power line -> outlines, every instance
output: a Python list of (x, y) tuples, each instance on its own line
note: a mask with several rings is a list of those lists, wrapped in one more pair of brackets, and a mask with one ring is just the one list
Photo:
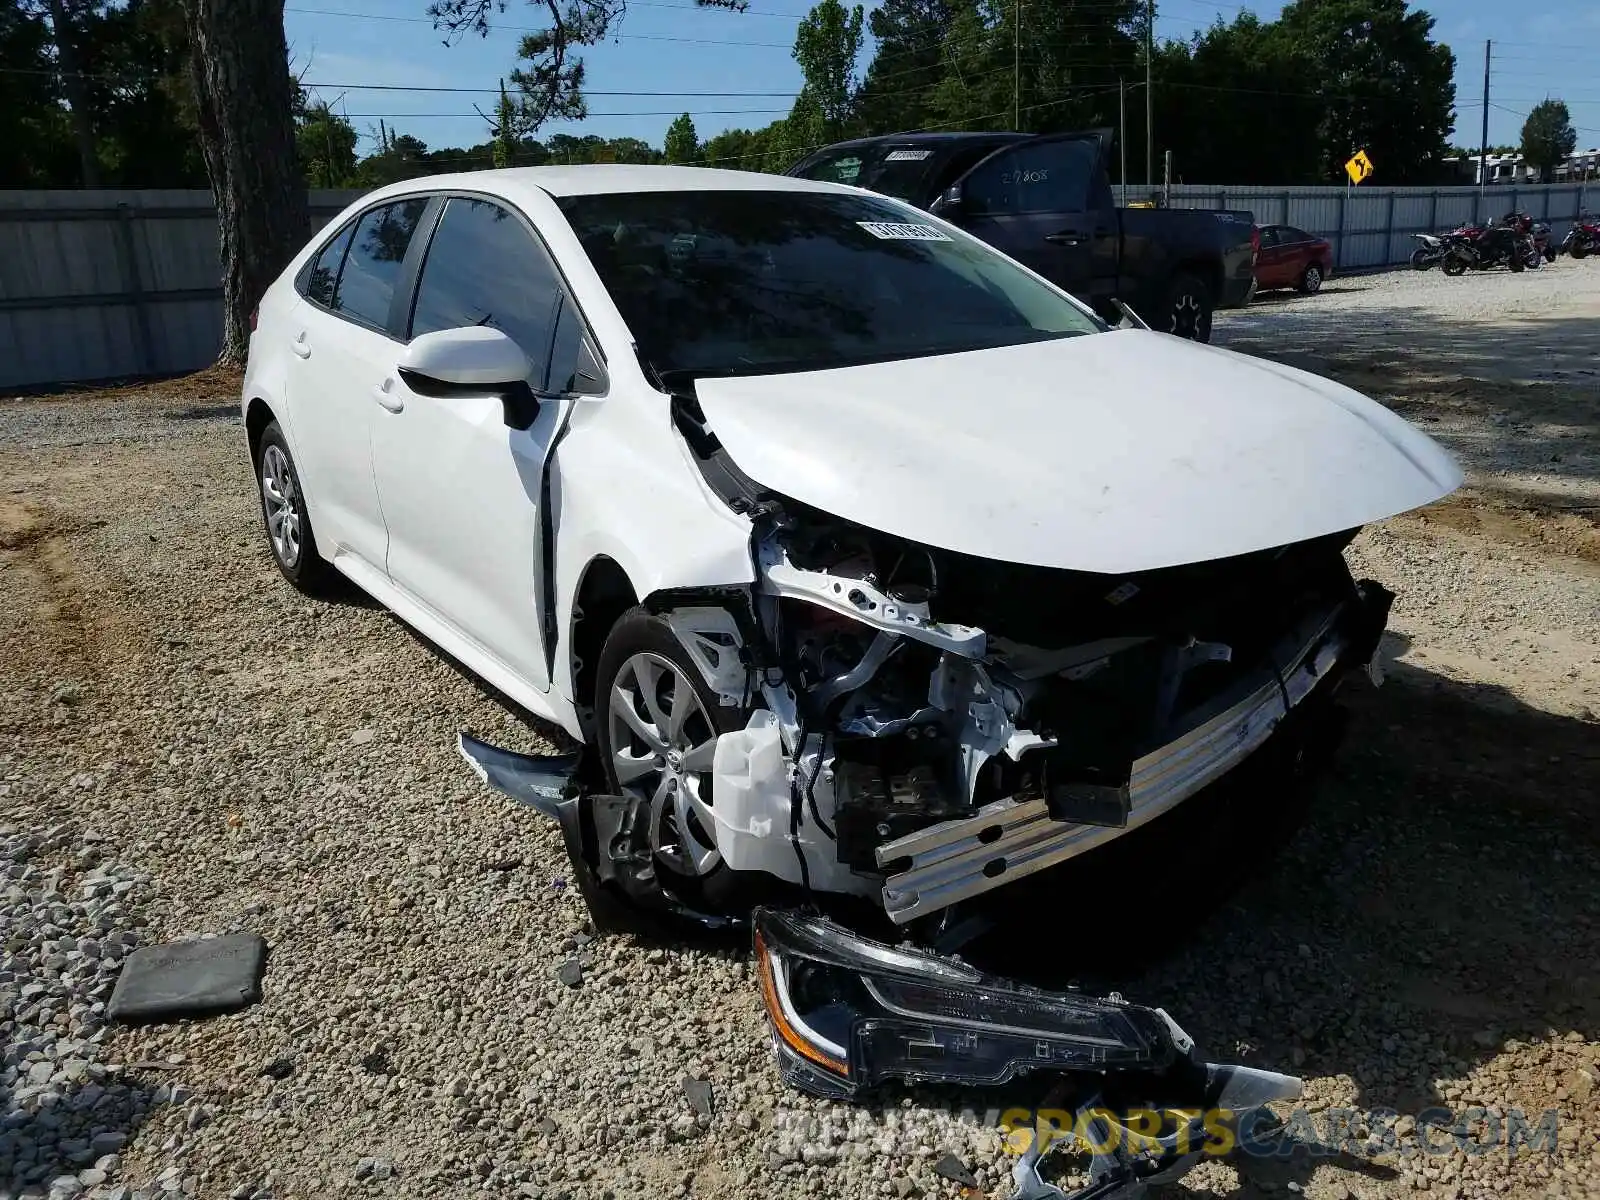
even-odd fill
[[(763, 48), (792, 49), (792, 43), (776, 43), (620, 32), (616, 36), (616, 41), (641, 40), (731, 46), (746, 46)], [(298, 7), (286, 7), (285, 11), (298, 15), (316, 16), (427, 25), (438, 28), (431, 18)], [(513, 32), (544, 32), (548, 27), (496, 23), (495, 28)]]

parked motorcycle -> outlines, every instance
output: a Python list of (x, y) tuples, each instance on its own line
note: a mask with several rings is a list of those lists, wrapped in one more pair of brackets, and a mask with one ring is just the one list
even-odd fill
[(1441, 262), (1441, 271), (1452, 277), (1461, 275), (1469, 269), (1484, 270), (1505, 264), (1512, 272), (1521, 272), (1530, 265), (1530, 257), (1539, 257), (1541, 253), (1534, 241), (1532, 220), (1517, 214), (1510, 214), (1501, 221), (1482, 227), (1465, 226), (1452, 233), (1445, 256)]
[(1410, 256), (1410, 265), (1414, 270), (1425, 271), (1440, 263), (1447, 252), (1446, 239), (1439, 235), (1420, 233), (1410, 235), (1420, 243)]
[(1581, 259), (1593, 252), (1600, 251), (1600, 218), (1578, 218), (1560, 245), (1560, 251), (1568, 254), (1575, 259)]

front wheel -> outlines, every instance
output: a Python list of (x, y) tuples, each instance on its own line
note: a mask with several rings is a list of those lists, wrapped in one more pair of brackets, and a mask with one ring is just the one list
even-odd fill
[(732, 886), (717, 845), (713, 812), (713, 763), (717, 737), (742, 725), (743, 710), (722, 705), (665, 621), (638, 606), (626, 613), (610, 631), (598, 662), (596, 704), (597, 741), (610, 794), (635, 798), (643, 803), (651, 847), (657, 864), (686, 899), (714, 903)]
[(1410, 257), (1410, 265), (1414, 270), (1423, 271), (1429, 270), (1434, 265), (1433, 260), (1425, 248), (1417, 248)]
[(1453, 252), (1446, 255), (1441, 264), (1441, 270), (1446, 276), (1458, 277), (1464, 274), (1470, 264), (1466, 256)]
[(1316, 294), (1320, 289), (1323, 282), (1323, 271), (1319, 264), (1313, 263), (1306, 267), (1298, 284), (1298, 290), (1305, 294)]
[(1580, 239), (1573, 242), (1570, 249), (1570, 254), (1573, 259), (1578, 260), (1586, 257), (1590, 250), (1590, 245), (1585, 241)]
[(1169, 286), (1162, 322), (1157, 328), (1164, 332), (1203, 343), (1210, 342), (1214, 305), (1209, 289), (1198, 278), (1184, 273), (1176, 277)]
[(1515, 273), (1519, 273), (1525, 270), (1528, 264), (1526, 260), (1524, 252), (1514, 249), (1508, 256), (1507, 264), (1510, 270)]

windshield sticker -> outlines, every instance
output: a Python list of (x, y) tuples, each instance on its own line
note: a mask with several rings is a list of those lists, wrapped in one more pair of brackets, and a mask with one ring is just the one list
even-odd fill
[(932, 150), (901, 149), (889, 152), (885, 158), (885, 162), (914, 161), (921, 161), (931, 156)]
[(935, 227), (926, 224), (912, 223), (864, 222), (857, 222), (858, 226), (874, 236), (882, 240), (951, 241), (949, 237)]

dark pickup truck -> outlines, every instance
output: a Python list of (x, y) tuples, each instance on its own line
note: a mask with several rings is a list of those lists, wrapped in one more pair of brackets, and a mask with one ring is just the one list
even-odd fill
[(1243, 306), (1252, 294), (1255, 229), (1252, 213), (1115, 207), (1106, 161), (1111, 137), (1105, 130), (1067, 134), (969, 133), (901, 134), (847, 141), (818, 150), (789, 170), (788, 175), (860, 186), (913, 203), (969, 231), (1116, 320), (1112, 299), (1121, 299), (1153, 328), (1208, 342), (1214, 308)]

